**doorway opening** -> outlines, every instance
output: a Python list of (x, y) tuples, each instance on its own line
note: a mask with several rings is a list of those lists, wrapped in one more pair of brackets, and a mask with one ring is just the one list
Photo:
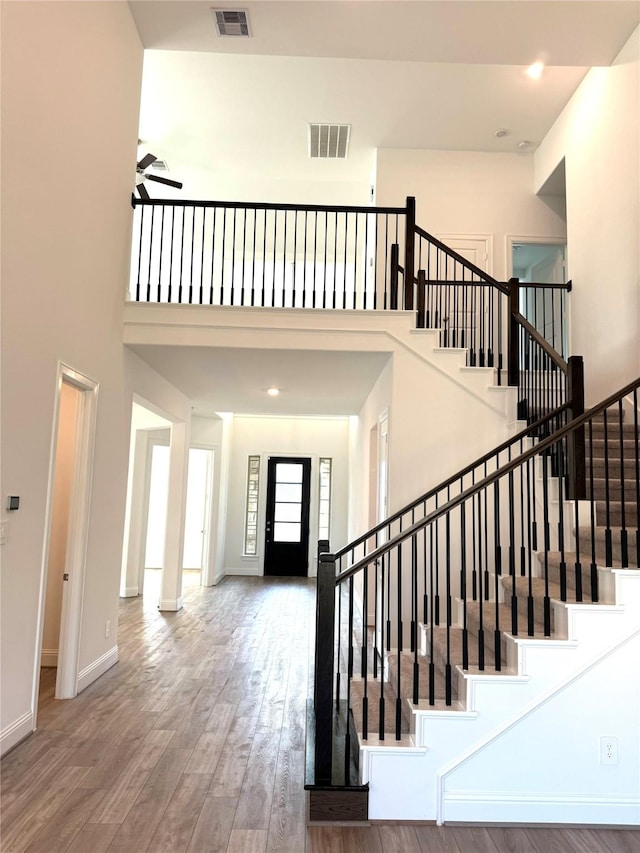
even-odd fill
[(568, 352), (568, 326), (566, 290), (543, 286), (546, 285), (564, 285), (567, 281), (567, 246), (565, 240), (525, 240), (512, 238), (510, 242), (512, 275), (518, 278), (521, 285), (519, 293), (519, 309), (522, 314), (542, 335), (555, 349), (563, 355)]
[(50, 466), (47, 518), (47, 545), (42, 569), (37, 653), (39, 658), (34, 681), (34, 714), (40, 700), (53, 695), (59, 699), (71, 698), (77, 694), (79, 673), (79, 651), (91, 487), (96, 409), (97, 383), (66, 365), (59, 365), (59, 371)]

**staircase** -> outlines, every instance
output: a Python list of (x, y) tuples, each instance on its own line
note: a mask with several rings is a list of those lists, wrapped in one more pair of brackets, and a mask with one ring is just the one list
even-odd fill
[[(344, 615), (337, 644), (339, 672), (337, 695), (345, 696), (354, 729), (359, 733), (360, 781), (369, 785), (369, 816), (380, 819), (429, 820), (580, 820), (585, 812), (579, 796), (561, 809), (527, 793), (510, 805), (508, 795), (450, 792), (447, 786), (465, 779), (465, 767), (490, 762), (489, 756), (519, 728), (524, 728), (565, 695), (577, 694), (593, 673), (640, 641), (640, 574), (638, 567), (639, 446), (637, 400), (639, 381), (543, 440), (531, 438), (532, 447), (495, 474), (451, 502), (456, 505), (424, 514), (420, 521), (337, 576)], [(567, 498), (569, 459), (585, 433), (586, 474), (581, 501)], [(363, 625), (352, 612), (347, 589), (363, 570), (370, 575), (359, 591)], [(491, 496), (496, 508), (508, 497), (509, 512), (498, 509), (495, 529), (491, 532)], [(399, 586), (410, 590), (411, 606), (400, 600)], [(619, 810), (619, 814), (632, 815), (635, 805)], [(471, 518), (479, 522), (470, 532)], [(434, 572), (441, 576), (436, 588)], [(376, 574), (375, 594), (370, 591)]]

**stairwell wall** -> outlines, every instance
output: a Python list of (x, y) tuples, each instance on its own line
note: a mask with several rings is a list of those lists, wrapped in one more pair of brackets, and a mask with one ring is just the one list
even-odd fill
[(407, 196), (416, 196), (416, 224), (433, 235), (492, 235), (493, 251), (489, 272), (500, 281), (510, 276), (510, 259), (507, 255), (507, 236), (525, 236), (535, 238), (565, 238), (566, 226), (562, 216), (547, 206), (533, 191), (533, 156), (524, 154), (408, 149), (377, 149), (376, 203), (380, 205), (402, 205)]
[(587, 403), (592, 404), (636, 377), (640, 371), (640, 138), (639, 122), (640, 102), (640, 30), (636, 29), (610, 67), (591, 69), (535, 153), (535, 188), (539, 190), (561, 161), (565, 161), (568, 240), (568, 273), (574, 284), (571, 300), (571, 350), (584, 356)]

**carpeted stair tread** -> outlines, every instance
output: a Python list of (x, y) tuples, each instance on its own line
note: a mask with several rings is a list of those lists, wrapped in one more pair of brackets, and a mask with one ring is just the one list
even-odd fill
[[(381, 694), (381, 683), (372, 679), (367, 682), (368, 716), (368, 736), (378, 739), (379, 735), (379, 702)], [(386, 737), (395, 737), (396, 729), (396, 696), (394, 685), (391, 681), (385, 681), (383, 693), (385, 700), (384, 729)], [(357, 731), (361, 733), (363, 729), (363, 703), (365, 682), (355, 678), (351, 683), (351, 706)], [(401, 733), (407, 735), (409, 731), (409, 718), (402, 702)]]
[[(622, 501), (609, 499), (608, 514), (611, 526), (622, 526), (623, 515), (622, 510), (623, 505)], [(638, 503), (624, 500), (624, 518), (625, 526), (627, 530), (632, 523), (635, 528), (638, 522)], [(601, 526), (606, 525), (607, 513), (607, 505), (606, 501), (596, 501), (596, 521)]]
[[(586, 489), (587, 499), (592, 497), (596, 500), (605, 501), (607, 496), (607, 480), (603, 477), (594, 477), (592, 481), (591, 478), (587, 477), (586, 484)], [(618, 478), (609, 480), (608, 490), (609, 500), (621, 500), (622, 494), (622, 484), (619, 476)], [(630, 482), (628, 478), (625, 478), (624, 491), (626, 500), (631, 496), (635, 496), (636, 492), (635, 482)]]
[[(595, 544), (596, 557), (599, 566), (606, 567), (606, 540), (607, 532), (605, 527), (596, 527), (593, 532)], [(634, 567), (638, 565), (637, 558), (637, 529), (627, 529), (627, 540), (628, 562), (626, 567)], [(611, 529), (612, 555), (614, 563), (619, 563), (622, 557), (621, 536), (621, 530)], [(580, 527), (580, 540), (583, 544), (584, 553), (590, 553), (592, 532), (590, 527)]]
[[(546, 586), (544, 577), (532, 577), (531, 582), (531, 591), (534, 602), (534, 613), (537, 621), (543, 622), (543, 601), (545, 594)], [(518, 600), (518, 611), (526, 615), (527, 611), (529, 592), (529, 578), (518, 576), (515, 580), (516, 593)], [(548, 586), (548, 592), (549, 598), (558, 601), (562, 600), (558, 570), (558, 580), (549, 579)], [(508, 576), (501, 579), (502, 584), (505, 591), (505, 598), (508, 602), (507, 596), (511, 596), (513, 587), (513, 578)], [(566, 597), (565, 601), (576, 603), (576, 590), (567, 583)], [(590, 591), (585, 586), (582, 601), (591, 601)], [(567, 580), (571, 570), (567, 564)]]

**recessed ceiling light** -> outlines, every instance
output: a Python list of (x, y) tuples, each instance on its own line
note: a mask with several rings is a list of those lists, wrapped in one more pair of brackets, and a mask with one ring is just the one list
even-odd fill
[(544, 63), (541, 61), (536, 61), (526, 70), (526, 74), (532, 79), (540, 79), (542, 75), (544, 67)]
[(495, 135), (497, 138), (501, 138), (506, 137), (509, 133), (510, 132), (506, 129), (502, 128), (495, 131)]
[(267, 394), (270, 396), (274, 397), (279, 395), (280, 391), (277, 387), (272, 387), (267, 390)]
[(528, 140), (523, 140), (517, 143), (517, 145), (518, 149), (523, 150), (525, 150), (529, 148), (531, 144)]

